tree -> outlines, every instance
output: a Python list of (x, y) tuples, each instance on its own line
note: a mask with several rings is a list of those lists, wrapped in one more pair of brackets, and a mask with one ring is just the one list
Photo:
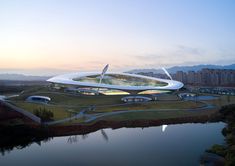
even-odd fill
[(40, 107), (39, 109), (35, 109), (34, 112), (35, 115), (41, 118), (42, 121), (48, 121), (53, 120), (54, 115), (52, 111), (51, 113), (51, 111), (46, 109), (47, 108), (42, 108)]

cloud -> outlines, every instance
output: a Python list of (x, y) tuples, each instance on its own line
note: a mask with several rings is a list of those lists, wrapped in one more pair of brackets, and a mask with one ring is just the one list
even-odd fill
[(171, 48), (167, 48), (163, 50), (159, 50), (158, 52), (151, 53), (138, 55), (134, 55), (133, 57), (133, 61), (136, 61), (139, 65), (137, 66), (152, 67), (167, 67), (176, 65), (187, 64), (193, 64), (202, 63), (207, 60), (209, 59), (205, 59), (209, 57), (203, 55), (207, 54), (205, 50), (201, 48), (193, 47), (182, 45), (178, 45)]
[(136, 59), (148, 61), (151, 61), (158, 58), (162, 58), (165, 56), (158, 54), (149, 54), (145, 55), (135, 55), (134, 58)]
[(170, 60), (179, 59), (179, 58), (183, 60), (188, 57), (191, 58), (196, 55), (196, 56), (200, 55), (201, 56), (205, 54), (205, 50), (204, 50), (201, 48), (192, 47), (181, 45), (176, 46), (176, 47), (163, 50), (162, 50), (158, 52), (145, 54), (139, 55), (134, 55), (133, 57), (137, 60), (151, 61), (153, 60), (160, 59), (158, 60), (168, 59), (170, 62)]
[(203, 49), (194, 47), (191, 47), (183, 45), (178, 45), (177, 48), (176, 53), (179, 55), (183, 55), (187, 54), (192, 55), (203, 55), (205, 52)]

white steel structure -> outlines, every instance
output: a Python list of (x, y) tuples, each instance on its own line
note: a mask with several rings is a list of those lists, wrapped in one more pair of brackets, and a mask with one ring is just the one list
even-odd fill
[(131, 93), (138, 93), (142, 91), (151, 90), (177, 90), (183, 87), (183, 83), (174, 80), (164, 79), (134, 74), (125, 73), (111, 72), (107, 72), (104, 77), (103, 75), (102, 77), (102, 81), (100, 84), (100, 72), (78, 72), (80, 73), (75, 73), (67, 74), (56, 76), (47, 80), (49, 82), (57, 84), (61, 84), (69, 86), (70, 85), (75, 87), (84, 88), (101, 88), (118, 90), (125, 91)]

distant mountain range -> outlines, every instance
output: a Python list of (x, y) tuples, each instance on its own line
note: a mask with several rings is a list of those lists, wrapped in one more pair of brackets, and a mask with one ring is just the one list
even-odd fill
[[(200, 70), (204, 68), (219, 69), (234, 69), (235, 71), (235, 64), (230, 64), (232, 65), (227, 65), (223, 66), (219, 65), (204, 65), (186, 66), (176, 66), (169, 68), (167, 68), (167, 71), (170, 73), (175, 73), (178, 71), (182, 71), (186, 72), (191, 71), (196, 71)], [(24, 81), (45, 81), (50, 78), (52, 77), (50, 76), (34, 76), (19, 74), (0, 74), (0, 80), (7, 80)], [(164, 73), (162, 69), (136, 69), (126, 72), (129, 73), (134, 73), (147, 72), (160, 73)]]
[(22, 81), (44, 81), (50, 78), (51, 77), (45, 76), (31, 76), (20, 74), (0, 74), (0, 80), (7, 80)]
[[(198, 71), (204, 68), (217, 69), (231, 69), (235, 70), (235, 64), (230, 64), (232, 65), (223, 65), (225, 66), (219, 65), (203, 65), (187, 66), (176, 66), (169, 68), (167, 68), (167, 71), (170, 73), (176, 73), (178, 71), (182, 71), (186, 72), (191, 71)], [(164, 73), (162, 69), (136, 69), (128, 71), (128, 73), (134, 73), (147, 72), (160, 73)]]

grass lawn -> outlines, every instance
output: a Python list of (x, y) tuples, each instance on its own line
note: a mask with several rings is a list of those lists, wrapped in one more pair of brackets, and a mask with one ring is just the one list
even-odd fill
[(200, 102), (184, 101), (153, 101), (155, 102), (143, 103), (138, 103), (127, 105), (118, 106), (102, 107), (96, 107), (96, 108), (94, 112), (110, 112), (124, 110), (138, 110), (159, 109), (191, 109), (200, 107), (205, 106), (205, 104)]
[(34, 113), (34, 110), (41, 108), (45, 108), (50, 111), (53, 112), (54, 116), (54, 118), (52, 119), (56, 120), (63, 119), (71, 116), (71, 113), (68, 112), (69, 109), (66, 110), (65, 108), (52, 106), (39, 104), (34, 103), (22, 102), (14, 102), (14, 104), (18, 107), (28, 111), (32, 113)]
[(152, 111), (142, 112), (126, 113), (113, 116), (109, 116), (99, 119), (100, 120), (117, 121), (134, 120), (139, 120), (137, 119), (143, 120), (147, 119), (151, 120), (158, 119), (164, 119), (182, 117), (180, 118), (186, 117), (206, 115), (210, 115), (215, 112), (215, 110), (199, 111), (192, 111), (182, 110), (178, 110), (176, 111)]
[[(146, 103), (124, 104), (121, 99), (124, 95), (102, 96), (104, 95), (96, 96), (82, 96), (64, 93), (63, 91), (52, 91), (45, 87), (39, 87), (27, 90), (21, 95), (12, 99), (12, 103), (13, 103), (17, 106), (33, 113), (35, 109), (44, 108), (54, 113), (54, 120), (64, 119), (71, 116), (73, 114), (70, 112), (81, 112), (82, 108), (87, 107), (93, 105), (97, 108), (89, 114), (100, 112), (108, 112), (130, 110), (150, 110), (152, 111), (141, 112), (127, 113), (113, 116), (109, 116), (102, 118), (109, 120), (121, 120), (144, 119), (159, 119), (179, 117), (192, 116), (199, 116), (202, 114), (209, 113), (210, 110), (198, 111), (189, 111), (184, 109), (190, 109), (197, 108), (205, 106), (205, 103), (192, 101), (182, 101), (174, 94), (166, 94), (162, 95), (158, 98), (159, 100)], [(39, 95), (46, 96), (50, 97), (52, 101), (49, 103), (52, 105), (47, 105), (32, 103), (25, 102), (25, 98), (32, 95)], [(235, 103), (235, 96), (221, 96), (216, 100), (204, 101), (209, 104), (213, 104), (217, 106), (221, 106), (230, 103)], [(75, 123), (80, 123), (84, 121), (82, 119), (78, 119), (71, 122), (66, 122), (66, 124)], [(180, 109), (178, 110), (161, 110), (159, 109)]]
[(100, 120), (113, 121), (120, 121), (139, 120), (160, 120), (172, 118), (176, 118), (193, 117), (195, 116), (196, 117), (204, 115), (209, 116), (215, 113), (217, 111), (212, 109), (211, 110), (193, 111), (182, 110), (172, 111), (163, 111), (151, 110), (144, 112), (138, 112), (126, 113), (115, 115), (106, 116), (95, 120), (85, 124), (83, 119), (79, 119), (68, 122), (62, 125), (69, 125), (78, 123), (83, 123), (83, 124), (84, 125), (91, 125)]
[(41, 90), (33, 93), (25, 93), (18, 97), (13, 98), (13, 101), (25, 101), (25, 100), (28, 96), (35, 95), (47, 96), (51, 98), (52, 101), (51, 104), (68, 105), (74, 105), (84, 107), (84, 106), (97, 105), (103, 105), (120, 104), (122, 103), (120, 99), (124, 96), (120, 95), (112, 96), (82, 96), (70, 94), (54, 92), (43, 91)]
[[(110, 112), (124, 110), (137, 110), (162, 109), (181, 109), (194, 108), (204, 106), (204, 104), (199, 102), (198, 103), (187, 101), (174, 101), (168, 102), (164, 101), (164, 102), (157, 103), (159, 102), (152, 102), (143, 104), (135, 104), (118, 106), (114, 106), (110, 107), (111, 106), (100, 107), (98, 107), (93, 111), (89, 113), (104, 112)], [(76, 108), (71, 108), (67, 107), (57, 106), (46, 105), (34, 103), (30, 103), (22, 101), (15, 101), (14, 104), (18, 107), (33, 113), (35, 109), (44, 108), (53, 112), (54, 116), (54, 120), (57, 120), (69, 117), (72, 115), (71, 112), (75, 112), (79, 113), (82, 109), (80, 107)]]

